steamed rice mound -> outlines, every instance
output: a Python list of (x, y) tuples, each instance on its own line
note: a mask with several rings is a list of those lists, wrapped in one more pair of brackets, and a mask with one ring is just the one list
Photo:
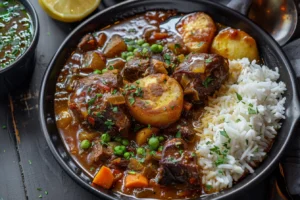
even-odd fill
[(207, 193), (218, 191), (230, 187), (244, 175), (248, 173), (253, 173), (255, 168), (264, 159), (276, 136), (278, 130), (281, 126), (280, 120), (285, 118), (284, 114), (285, 112), (284, 104), (286, 98), (282, 96), (287, 86), (282, 82), (276, 82), (279, 78), (278, 69), (272, 70), (265, 66), (259, 66), (254, 60), (251, 64), (248, 59), (244, 58), (245, 59), (230, 61), (230, 72), (229, 79), (213, 97), (209, 98), (204, 114), (200, 122), (200, 126), (196, 127), (197, 134), (200, 138), (199, 142), (196, 147), (199, 165), (202, 169), (202, 183)]

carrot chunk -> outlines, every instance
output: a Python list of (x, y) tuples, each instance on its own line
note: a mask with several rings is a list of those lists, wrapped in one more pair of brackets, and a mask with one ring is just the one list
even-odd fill
[(130, 188), (140, 188), (147, 187), (149, 185), (148, 180), (146, 177), (141, 174), (136, 173), (138, 174), (127, 174), (127, 175), (125, 179), (125, 187)]
[(153, 32), (153, 36), (155, 40), (159, 40), (164, 39), (168, 37), (168, 33), (160, 32)]
[(101, 167), (101, 168), (95, 177), (94, 176), (93, 183), (98, 185), (102, 187), (107, 189), (111, 188), (112, 185), (114, 180), (114, 176), (112, 172), (108, 167), (104, 166)]

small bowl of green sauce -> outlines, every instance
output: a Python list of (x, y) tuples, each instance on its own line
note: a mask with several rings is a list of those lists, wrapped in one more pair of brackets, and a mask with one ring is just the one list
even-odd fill
[(34, 55), (38, 40), (39, 27), (37, 15), (31, 3), (27, 0), (0, 0), (0, 73), (0, 94), (4, 94), (19, 87), (26, 79), (28, 79), (33, 71), (34, 65), (30, 63)]

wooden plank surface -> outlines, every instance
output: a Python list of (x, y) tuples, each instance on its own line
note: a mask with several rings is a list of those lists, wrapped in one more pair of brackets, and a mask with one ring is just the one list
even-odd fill
[(0, 98), (0, 159), (0, 200), (9, 199), (25, 199), (25, 192), (21, 170), (19, 164), (19, 158), (16, 147), (16, 143), (14, 133), (11, 128), (10, 110), (8, 106), (9, 102), (7, 96)]

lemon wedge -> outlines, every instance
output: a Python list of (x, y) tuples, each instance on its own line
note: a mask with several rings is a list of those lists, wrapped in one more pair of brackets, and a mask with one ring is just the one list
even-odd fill
[(39, 0), (39, 3), (46, 13), (51, 17), (57, 20), (65, 22), (73, 22), (82, 20), (84, 18), (90, 14), (99, 6), (100, 2), (100, 0)]

